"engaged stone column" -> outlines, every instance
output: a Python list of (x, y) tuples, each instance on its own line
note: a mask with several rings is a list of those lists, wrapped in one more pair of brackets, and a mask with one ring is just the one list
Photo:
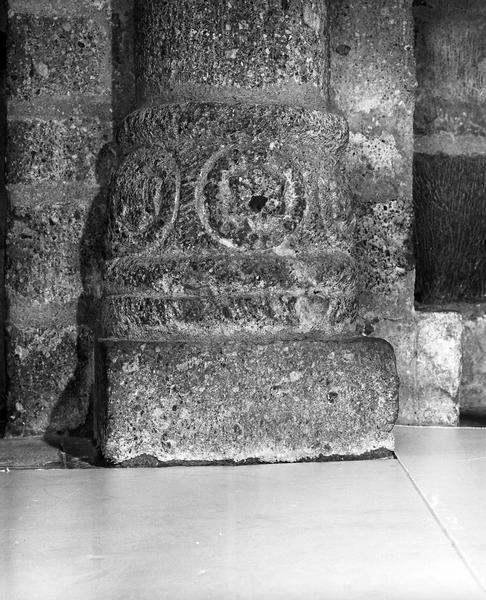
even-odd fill
[(138, 75), (143, 107), (128, 117), (118, 135), (123, 160), (113, 181), (110, 200), (109, 253), (104, 285), (103, 312), (105, 358), (100, 370), (107, 377), (106, 398), (100, 399), (98, 410), (99, 435), (105, 458), (129, 464), (187, 461), (281, 461), (353, 455), (381, 455), (393, 448), (392, 428), (397, 410), (397, 381), (392, 348), (381, 340), (349, 337), (354, 322), (360, 270), (352, 258), (354, 218), (338, 161), (349, 137), (345, 119), (326, 111), (329, 69), (326, 2), (259, 0), (252, 3), (148, 0), (138, 4)]

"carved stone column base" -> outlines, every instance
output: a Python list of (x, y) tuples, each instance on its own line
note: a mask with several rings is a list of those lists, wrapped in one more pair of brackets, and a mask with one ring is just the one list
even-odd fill
[(128, 466), (185, 464), (265, 462), (287, 462), (388, 456), (393, 449), (392, 428), (398, 412), (398, 381), (392, 347), (382, 340), (362, 337), (336, 340), (325, 339), (317, 334), (274, 337), (208, 338), (188, 341), (152, 342), (104, 341), (108, 399), (99, 423), (101, 448), (106, 459)]

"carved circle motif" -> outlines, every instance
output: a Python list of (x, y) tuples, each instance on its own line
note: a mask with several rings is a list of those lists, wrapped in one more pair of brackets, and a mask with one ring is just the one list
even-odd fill
[(111, 193), (111, 220), (110, 227), (113, 246), (142, 247), (148, 244), (159, 246), (164, 243), (174, 226), (179, 212), (181, 189), (181, 173), (175, 157), (163, 148), (138, 148), (128, 156), (118, 170)]
[(260, 250), (277, 247), (289, 239), (303, 218), (307, 207), (305, 197), (302, 173), (289, 157), (272, 150), (270, 146), (232, 145), (223, 148), (212, 155), (204, 165), (195, 190), (196, 207), (200, 219), (207, 233), (216, 241), (225, 247), (241, 250), (247, 249)]

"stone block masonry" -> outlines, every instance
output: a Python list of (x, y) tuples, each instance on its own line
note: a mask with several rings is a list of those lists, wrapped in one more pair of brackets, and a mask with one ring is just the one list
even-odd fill
[(7, 418), (6, 393), (7, 386), (6, 374), (5, 334), (6, 300), (4, 283), (5, 267), (5, 245), (7, 210), (7, 196), (5, 186), (5, 158), (6, 122), (6, 99), (5, 95), (6, 73), (6, 40), (7, 18), (7, 5), (5, 0), (0, 0), (0, 54), (1, 58), (0, 63), (0, 175), (0, 436), (3, 435)]
[(413, 122), (415, 102), (415, 60), (414, 21), (411, 0), (337, 0), (330, 3), (331, 29), (331, 97), (337, 109), (348, 117), (350, 129), (350, 141), (344, 159), (352, 191), (357, 225), (355, 250), (359, 258), (362, 271), (362, 282), (359, 304), (358, 329), (366, 335), (376, 335), (389, 341), (395, 349), (401, 382), (399, 422), (421, 424), (421, 415), (417, 413), (416, 360), (417, 325), (414, 307), (415, 274), (412, 237), (413, 219)]
[(415, 86), (414, 25), (411, 0), (334, 0), (329, 3), (331, 28), (330, 48), (331, 66), (330, 95), (337, 110), (347, 117), (350, 129), (350, 140), (344, 159), (352, 193), (357, 226), (355, 247), (363, 273), (363, 288), (360, 297), (360, 314), (364, 328), (378, 319), (407, 319), (413, 310), (414, 278), (413, 249), (411, 240), (413, 211), (412, 192), (413, 123)]
[(93, 381), (93, 343), (96, 326), (97, 297), (100, 292), (100, 255), (103, 232), (103, 190), (109, 170), (109, 154), (105, 150), (112, 138), (113, 120), (112, 110), (111, 13), (109, 3), (93, 1), (71, 2), (10, 0), (8, 4), (8, 115), (7, 178), (10, 209), (7, 239), (8, 353), (9, 394), (8, 399), (9, 435), (40, 434), (47, 430), (64, 431), (83, 426), (88, 414)]

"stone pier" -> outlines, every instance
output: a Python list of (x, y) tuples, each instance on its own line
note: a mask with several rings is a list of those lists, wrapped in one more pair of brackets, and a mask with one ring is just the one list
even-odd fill
[(329, 111), (329, 28), (326, 2), (257, 0), (253, 3), (144, 0), (136, 9), (139, 109), (126, 118), (117, 136), (121, 160), (112, 182), (108, 210), (108, 253), (102, 295), (102, 329), (96, 414), (99, 442), (106, 459), (129, 465), (227, 461), (287, 461), (385, 455), (393, 449), (392, 428), (398, 412), (397, 379), (393, 349), (381, 339), (354, 338), (361, 269), (355, 253), (355, 218), (340, 159), (349, 139), (346, 119)]

